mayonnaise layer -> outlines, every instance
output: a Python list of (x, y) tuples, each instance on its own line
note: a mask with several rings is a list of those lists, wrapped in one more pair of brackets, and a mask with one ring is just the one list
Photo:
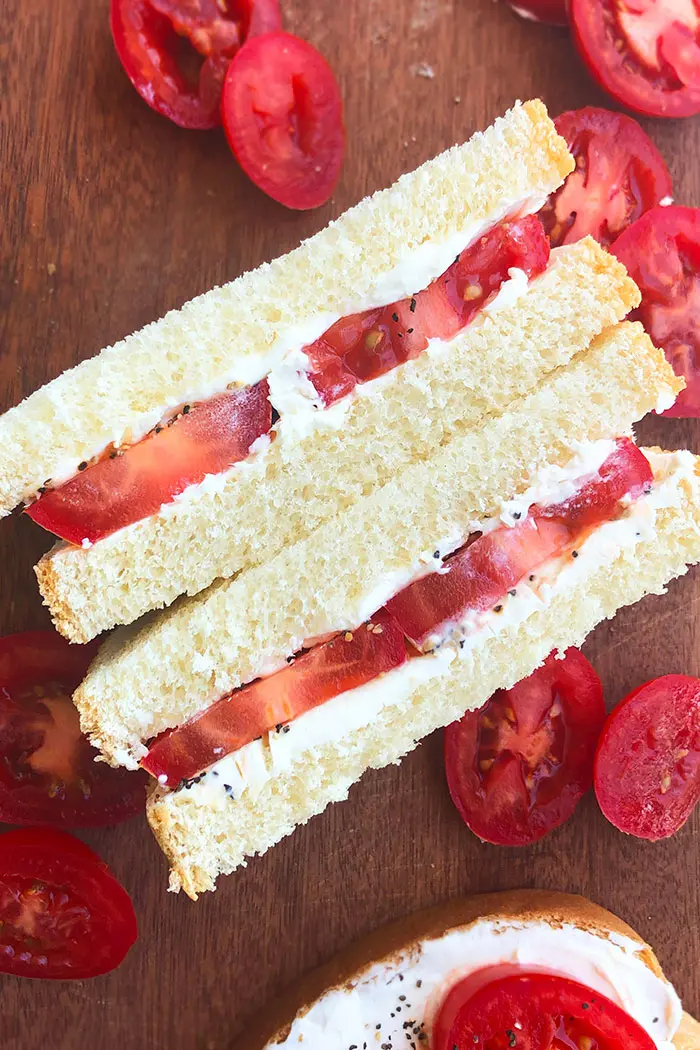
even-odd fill
[[(270, 779), (283, 774), (303, 758), (304, 753), (315, 748), (348, 740), (351, 734), (371, 724), (385, 707), (401, 705), (423, 682), (448, 673), (454, 660), (469, 661), (473, 652), (492, 636), (522, 623), (539, 610), (546, 608), (557, 595), (570, 591), (602, 567), (613, 562), (623, 550), (628, 551), (654, 536), (657, 512), (681, 501), (680, 483), (698, 484), (694, 471), (694, 457), (689, 452), (647, 453), (656, 479), (651, 491), (630, 503), (621, 517), (597, 527), (581, 544), (574, 559), (570, 555), (554, 558), (538, 569), (534, 580), (524, 579), (514, 592), (503, 597), (499, 612), (468, 613), (451, 631), (449, 636), (434, 652), (413, 660), (356, 689), (343, 693), (211, 765), (202, 777), (185, 788), (198, 803), (222, 806), (246, 792), (257, 794)], [(587, 450), (581, 447), (578, 454), (590, 466), (603, 455), (605, 443), (596, 442)], [(540, 489), (537, 481), (528, 491), (534, 503), (538, 491), (554, 491), (544, 471)], [(557, 483), (568, 486), (569, 480), (562, 476)], [(382, 596), (375, 587), (372, 600)]]
[[(269, 350), (257, 353), (231, 354), (231, 368), (210, 381), (188, 389), (177, 405), (163, 401), (142, 414), (125, 429), (120, 427), (109, 433), (89, 452), (82, 457), (88, 461), (97, 457), (112, 443), (117, 447), (138, 442), (164, 419), (175, 414), (183, 404), (208, 400), (231, 386), (249, 386), (272, 374), (281, 376), (276, 385), (278, 397), (281, 393), (287, 368), (286, 359), (289, 354), (295, 354), (314, 342), (333, 324), (342, 317), (383, 306), (421, 291), (444, 272), (457, 256), (487, 231), (507, 218), (515, 218), (537, 212), (545, 202), (548, 193), (541, 191), (522, 199), (502, 201), (486, 221), (469, 223), (444, 240), (430, 240), (412, 250), (392, 269), (379, 277), (367, 296), (349, 299), (340, 311), (321, 311), (298, 323), (282, 327)], [(76, 475), (77, 464), (74, 458), (66, 457), (53, 468), (52, 485), (60, 484)], [(60, 396), (49, 391), (57, 417), (69, 417), (71, 409)], [(274, 406), (282, 413), (274, 395), (270, 398)], [(23, 497), (30, 500), (35, 493), (29, 490)], [(516, 293), (512, 287), (503, 302)]]
[(681, 1022), (681, 1004), (672, 986), (647, 967), (638, 942), (613, 932), (604, 937), (571, 924), (553, 926), (544, 921), (525, 921), (484, 919), (434, 938), (421, 941), (405, 952), (371, 966), (359, 978), (345, 986), (329, 990), (305, 1012), (297, 1015), (283, 1041), (267, 1044), (281, 1049), (303, 1046), (303, 1050), (346, 1050), (353, 1047), (371, 1050), (428, 1046), (433, 1020), (448, 990), (462, 978), (488, 967), (513, 964), (525, 968), (545, 970), (573, 979), (617, 1003), (646, 1030), (659, 1050), (673, 1050), (671, 1040)]

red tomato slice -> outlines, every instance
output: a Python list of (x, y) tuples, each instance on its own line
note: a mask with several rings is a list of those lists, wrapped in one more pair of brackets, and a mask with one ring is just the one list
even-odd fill
[(341, 94), (333, 73), (323, 56), (310, 44), (288, 33), (274, 32), (249, 39), (232, 61), (225, 81), (222, 105), (224, 127), (231, 148), (244, 171), (259, 188), (275, 200), (290, 208), (302, 210), (318, 207), (329, 199), (340, 175), (345, 145)]
[(700, 679), (679, 675), (667, 675), (648, 682), (630, 693), (609, 716), (598, 745), (595, 764), (595, 790), (600, 807), (609, 821), (625, 833), (653, 841), (671, 836), (685, 824), (700, 799)]
[(684, 377), (687, 384), (672, 407), (662, 414), (672, 417), (700, 417), (700, 209), (672, 206), (654, 208), (632, 225), (615, 243), (611, 250), (626, 267), (642, 292), (642, 305), (630, 316), (642, 322), (655, 345), (663, 349), (676, 374)]
[(272, 415), (267, 379), (252, 387), (223, 394), (184, 410), (172, 423), (159, 426), (143, 439), (119, 452), (113, 451), (86, 467), (68, 482), (47, 491), (25, 511), (39, 525), (69, 542), (81, 545), (84, 539), (93, 544), (119, 529), (157, 513), (163, 504), (169, 502), (191, 485), (201, 482), (207, 474), (219, 474), (246, 457), (256, 439), (270, 431)]
[(620, 1007), (604, 996), (577, 982), (560, 976), (526, 972), (496, 980), (469, 997), (462, 1007), (450, 1031), (448, 1045), (456, 1050), (474, 1050), (475, 1045), (493, 1050), (562, 1050), (566, 1048), (587, 1048), (591, 1050), (654, 1050), (656, 1044), (641, 1026)]
[(430, 338), (450, 339), (471, 322), (479, 311), (494, 298), (508, 277), (511, 268), (521, 268), (530, 279), (543, 272), (549, 260), (550, 249), (541, 224), (535, 215), (501, 223), (494, 227), (463, 252), (439, 278), (413, 297), (343, 318), (328, 329), (320, 339), (305, 349), (313, 366), (309, 377), (327, 406), (347, 393), (358, 383), (364, 383), (419, 355), (427, 346)]
[(508, 0), (510, 7), (518, 14), (527, 20), (542, 22), (558, 26), (568, 26), (568, 21), (566, 7), (566, 0)]
[(160, 736), (151, 746), (141, 765), (154, 776), (173, 786), (193, 778), (208, 766), (276, 727), (280, 730), (293, 719), (332, 698), (355, 688), (404, 663), (407, 658), (406, 644), (398, 626), (384, 610), (380, 610), (371, 620), (353, 632), (340, 634), (302, 654), (286, 667), (272, 675), (249, 684), (224, 697), (183, 725)]
[(111, 0), (111, 21), (113, 38), (121, 62), (132, 83), (150, 107), (184, 128), (208, 129), (221, 124), (221, 99), (224, 80), (231, 58), (244, 40), (251, 36), (282, 28), (278, 0), (133, 0)]
[(76, 827), (98, 826), (118, 823), (143, 810), (145, 805), (145, 777), (95, 761), (97, 753), (81, 733), (77, 711), (71, 701), (71, 693), (83, 678), (97, 650), (97, 643), (81, 646), (71, 645), (53, 631), (17, 634), (0, 639), (0, 821), (27, 825), (46, 824)]
[(441, 571), (429, 574), (409, 585), (387, 602), (387, 608), (398, 621), (408, 638), (419, 648), (430, 648), (469, 611), (481, 612), (491, 609), (528, 574), (548, 560), (578, 543), (589, 529), (617, 515), (622, 497), (636, 498), (651, 486), (653, 475), (647, 459), (629, 438), (618, 439), (615, 450), (602, 465), (598, 474), (587, 482), (582, 479), (581, 488), (567, 500), (552, 506), (533, 506), (524, 521), (512, 527), (503, 526), (469, 540), (466, 545), (447, 558)]
[(0, 837), (0, 971), (22, 977), (62, 979), (85, 979), (109, 972), (120, 964), (137, 938), (136, 919), (130, 897), (98, 855), (81, 842), (64, 832), (42, 828), (9, 831)]
[(470, 712), (445, 730), (445, 764), (449, 790), (462, 819), (480, 839), (497, 845), (524, 846), (537, 841), (569, 819), (582, 796), (592, 787), (594, 752), (606, 715), (601, 683), (593, 668), (580, 651), (571, 647), (560, 660), (551, 653), (541, 668), (509, 690), (498, 690), (481, 710)]
[(594, 79), (621, 104), (646, 115), (664, 117), (684, 117), (700, 112), (700, 8), (695, 0), (570, 0), (569, 15), (575, 42)]
[(630, 117), (601, 108), (587, 107), (580, 110), (566, 112), (555, 119), (555, 125), (576, 160), (576, 168), (557, 191), (552, 194), (539, 214), (552, 246), (572, 243), (589, 234), (606, 248), (641, 215), (673, 193), (671, 177), (659, 151), (637, 122)]

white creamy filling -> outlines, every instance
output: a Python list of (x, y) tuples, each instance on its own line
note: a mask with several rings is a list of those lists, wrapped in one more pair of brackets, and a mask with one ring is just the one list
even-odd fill
[[(639, 942), (612, 932), (606, 938), (571, 924), (552, 926), (543, 921), (521, 921), (502, 919), (481, 919), (470, 926), (454, 929), (439, 937), (421, 941), (410, 949), (369, 967), (352, 983), (330, 990), (294, 1020), (284, 1040), (267, 1046), (278, 1048), (302, 1047), (306, 1050), (347, 1050), (352, 1046), (376, 1050), (388, 1043), (396, 1050), (406, 1046), (428, 1046), (433, 1022), (445, 995), (453, 985), (470, 974), (491, 966), (510, 965), (549, 971), (574, 980), (614, 1001), (643, 1027), (660, 1050), (673, 1050), (671, 1039), (679, 1027), (682, 1014), (681, 1003), (671, 984), (654, 974), (645, 963)], [(419, 1031), (427, 1034), (429, 1040), (418, 1041)]]
[[(518, 625), (549, 604), (558, 595), (571, 590), (598, 569), (613, 562), (622, 550), (630, 550), (654, 535), (657, 511), (677, 504), (682, 497), (679, 488), (682, 481), (696, 485), (693, 456), (685, 450), (673, 453), (646, 453), (656, 478), (652, 491), (630, 503), (621, 518), (602, 524), (582, 542), (576, 559), (569, 555), (555, 558), (537, 569), (534, 581), (522, 580), (514, 595), (503, 596), (500, 612), (469, 612), (451, 632), (450, 640), (432, 653), (413, 660), (360, 687), (333, 698), (289, 723), (216, 762), (187, 790), (198, 803), (224, 807), (228, 796), (238, 797), (247, 790), (257, 794), (269, 779), (290, 769), (309, 750), (332, 743), (342, 743), (352, 733), (372, 723), (384, 708), (401, 704), (421, 682), (446, 674), (455, 657), (465, 660), (491, 636)], [(582, 450), (579, 454), (590, 464), (603, 453), (602, 443), (595, 442), (596, 453)], [(379, 587), (373, 591), (373, 602), (380, 596)], [(537, 484), (527, 491), (537, 492)]]
[[(179, 404), (205, 401), (224, 391), (229, 385), (251, 386), (272, 373), (282, 374), (277, 386), (277, 396), (282, 390), (287, 356), (298, 352), (315, 341), (333, 324), (342, 317), (383, 306), (421, 291), (444, 272), (458, 255), (486, 232), (506, 219), (537, 213), (549, 195), (542, 190), (522, 199), (503, 201), (486, 221), (470, 223), (442, 241), (428, 241), (413, 249), (392, 269), (380, 277), (367, 295), (347, 302), (340, 312), (324, 311), (281, 330), (270, 349), (261, 353), (233, 354), (230, 369), (209, 382), (187, 389)], [(162, 420), (174, 414), (179, 406), (163, 401), (138, 417), (126, 428), (119, 427), (103, 436), (94, 448), (85, 452), (82, 458), (89, 461), (97, 457), (112, 443), (116, 446), (141, 440)], [(53, 467), (52, 484), (58, 485), (76, 476), (77, 463), (74, 456), (66, 456)], [(46, 392), (53, 404), (56, 418), (71, 422), (71, 408), (63, 396), (49, 387)], [(32, 489), (24, 493), (25, 501), (33, 498), (36, 490)], [(516, 294), (512, 288), (504, 297), (506, 302)], [(271, 400), (281, 414), (282, 409), (273, 396)], [(511, 276), (511, 280), (522, 286), (522, 279)]]

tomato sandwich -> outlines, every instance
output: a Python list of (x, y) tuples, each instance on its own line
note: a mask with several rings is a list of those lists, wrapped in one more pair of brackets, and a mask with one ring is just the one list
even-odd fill
[(148, 769), (154, 779), (147, 816), (172, 866), (171, 887), (194, 895), (214, 887), (217, 874), (232, 871), (346, 794), (367, 769), (396, 762), (430, 732), (484, 705), (497, 688), (509, 688), (540, 665), (552, 650), (578, 645), (599, 621), (665, 585), (700, 558), (700, 485), (693, 455), (639, 449), (629, 436), (633, 424), (662, 399), (667, 403), (682, 383), (637, 323), (623, 323), (602, 335), (569, 366), (550, 373), (532, 393), (398, 475), (272, 558), (107, 639), (75, 696), (83, 729), (110, 762)]
[(55, 379), (0, 418), (0, 515), (23, 503), (27, 514), (59, 540), (37, 566), (38, 583), (58, 630), (72, 641), (85, 642), (103, 631), (267, 560), (416, 463), (438, 454), (445, 444), (502, 413), (639, 304), (639, 293), (622, 266), (589, 239), (551, 251), (536, 213), (573, 168), (573, 159), (540, 102), (517, 105), (494, 125), (357, 205), (289, 254), (212, 290)]
[(683, 1011), (678, 995), (664, 975), (652, 948), (628, 925), (604, 909), (580, 897), (544, 891), (513, 891), (455, 900), (376, 930), (280, 996), (236, 1043), (239, 1050), (291, 1050), (298, 1047), (328, 1050), (418, 1050), (425, 1046), (437, 1050), (555, 1050), (566, 1047), (594, 1050), (695, 1050), (700, 1044), (700, 1024)]

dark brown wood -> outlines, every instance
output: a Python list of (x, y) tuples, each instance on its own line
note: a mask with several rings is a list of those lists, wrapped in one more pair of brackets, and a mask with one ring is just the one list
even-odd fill
[[(565, 32), (523, 23), (493, 0), (286, 0), (285, 25), (320, 47), (337, 71), (346, 104), (348, 156), (334, 201), (312, 214), (293, 214), (265, 199), (240, 173), (220, 133), (184, 133), (150, 112), (120, 70), (110, 39), (107, 0), (3, 0), (0, 41), (0, 411), (59, 372), (195, 294), (288, 249), (364, 195), (487, 123), (516, 99), (540, 95), (555, 112), (589, 103), (606, 104), (581, 68)], [(700, 1012), (700, 814), (673, 840), (653, 846), (626, 839), (607, 824), (588, 798), (568, 825), (530, 850), (510, 851), (481, 845), (466, 831), (450, 801), (443, 778), (440, 737), (434, 736), (399, 767), (368, 775), (350, 796), (196, 904), (165, 894), (166, 866), (146, 828), (140, 821), (83, 836), (102, 854), (133, 894), (140, 921), (141, 938), (120, 971), (95, 981), (67, 985), (0, 979), (0, 1040), (5, 1050), (68, 1050), (97, 1046), (110, 1050), (218, 1050), (227, 1046), (249, 1017), (286, 984), (380, 923), (457, 894), (526, 886), (582, 892), (620, 915), (651, 941), (691, 1011)], [(585, 648), (604, 680), (610, 705), (645, 678), (672, 671), (700, 674), (700, 573), (696, 572), (597, 630)], [(14, 518), (0, 522), (0, 633), (47, 625), (30, 568), (48, 541), (30, 522)], [(646, 122), (671, 166), (679, 202), (700, 205), (700, 122)], [(639, 428), (645, 440), (700, 449), (700, 426), (655, 419)]]

